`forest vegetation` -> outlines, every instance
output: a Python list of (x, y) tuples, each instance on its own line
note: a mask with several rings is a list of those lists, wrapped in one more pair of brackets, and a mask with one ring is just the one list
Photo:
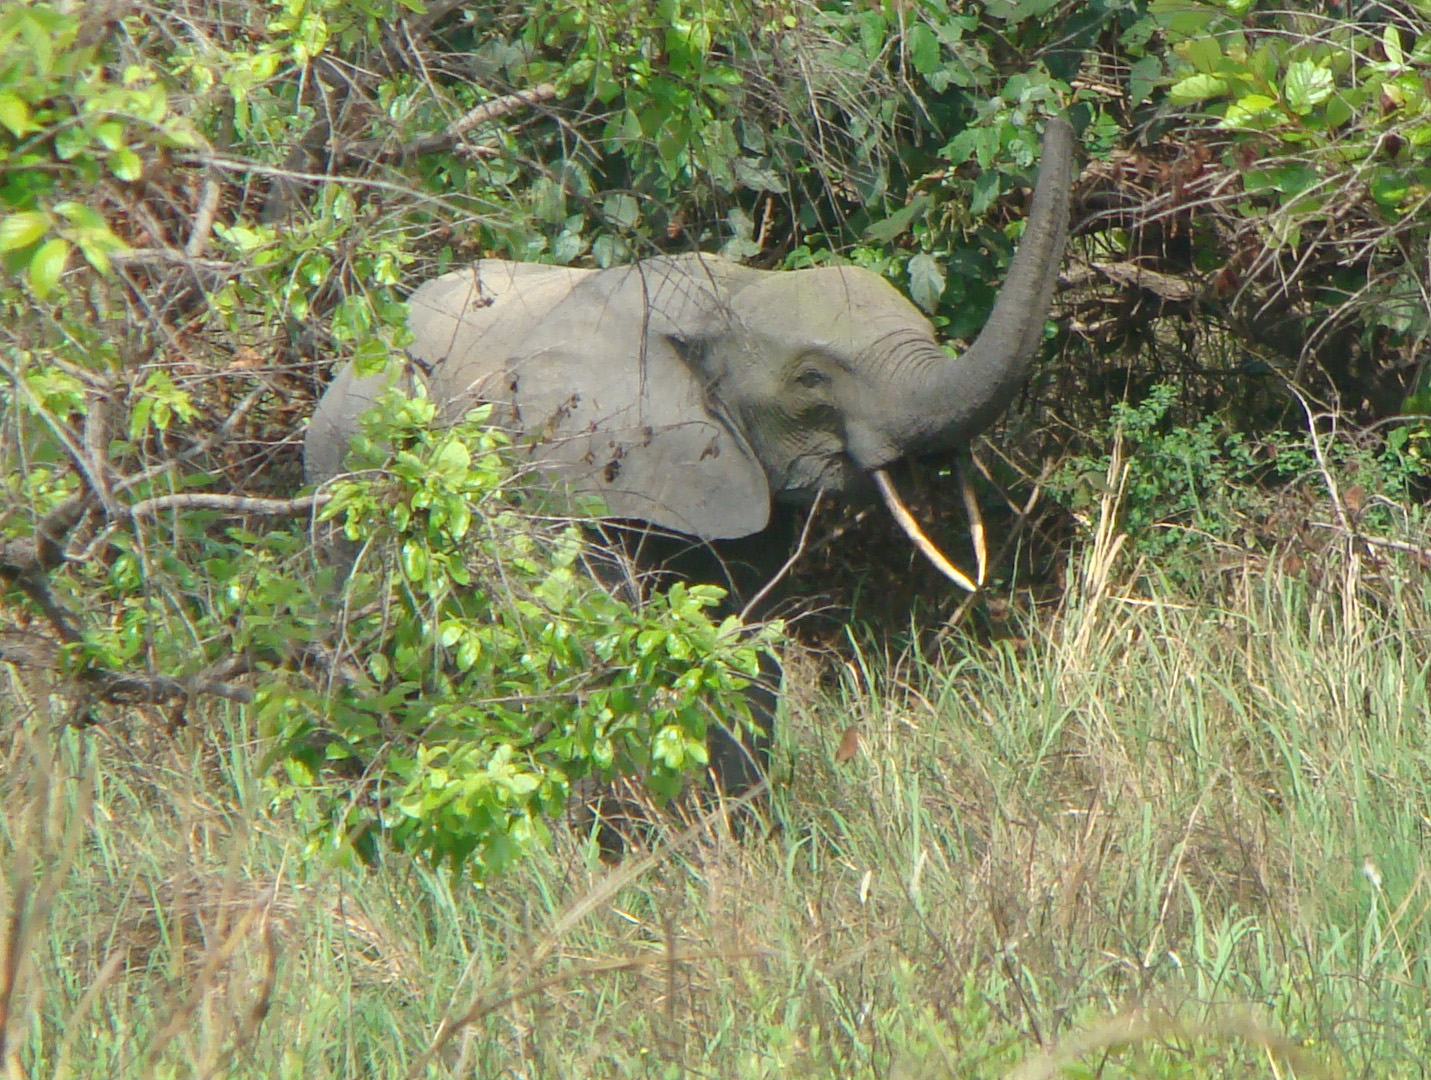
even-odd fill
[[(1431, 1062), (1431, 527), (1431, 2), (1386, 0), (0, 0), (0, 1072), (6, 1076), (221, 1077), (1414, 1077)], [(354, 449), (352, 475), (314, 492), (302, 483), (303, 425), (332, 373), (349, 360), (376, 371), (407, 344), (405, 299), (420, 282), (483, 256), (602, 268), (661, 253), (712, 252), (768, 270), (858, 264), (895, 283), (955, 346), (982, 326), (1023, 227), (1044, 118), (1063, 114), (1079, 133), (1072, 237), (1036, 369), (1009, 413), (971, 449), (997, 561), (984, 592), (955, 595), (884, 516), (865, 507), (819, 506), (773, 622), (745, 628), (708, 584), (674, 585), (635, 603), (586, 572), (591, 540), (478, 414), (441, 429), (424, 397), (385, 399)], [(745, 689), (771, 648), (785, 655), (785, 690), (770, 786), (737, 808), (689, 797), (711, 718), (745, 716)], [(570, 817), (573, 791), (622, 783), (650, 817), (614, 864)], [(908, 464), (899, 478), (942, 544), (968, 550), (952, 458)], [(337, 530), (371, 557), (345, 587), (321, 549)]]

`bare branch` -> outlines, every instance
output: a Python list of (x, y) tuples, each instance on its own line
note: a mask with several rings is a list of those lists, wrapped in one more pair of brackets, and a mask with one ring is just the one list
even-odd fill
[(184, 250), (184, 256), (193, 259), (201, 255), (210, 235), (220, 201), (221, 187), (211, 175), (205, 179), (195, 220)]
[(156, 514), (173, 509), (193, 509), (214, 510), (235, 514), (254, 514), (268, 516), (296, 516), (309, 513), (327, 503), (333, 496), (328, 493), (318, 493), (291, 499), (272, 499), (209, 493), (183, 493), (152, 497), (124, 509), (125, 516), (136, 517)]
[(400, 160), (450, 149), (460, 142), (465, 134), (475, 128), (516, 111), (556, 97), (556, 87), (548, 82), (537, 86), (493, 99), (478, 106), (451, 123), (443, 131), (422, 137), (412, 142), (395, 147), (377, 140), (368, 140), (354, 144), (344, 157), (345, 161), (357, 157), (376, 161)]
[(1313, 528), (1329, 530), (1349, 539), (1374, 547), (1378, 547), (1402, 552), (1414, 555), (1424, 562), (1431, 561), (1431, 547), (1385, 537), (1373, 536), (1350, 530), (1341, 523), (1309, 521), (1308, 525)]
[[(128, 674), (95, 667), (83, 668), (75, 678), (101, 700), (110, 703), (137, 704), (187, 699), (197, 695), (215, 696), (246, 703), (252, 700), (252, 690), (223, 681), (227, 677), (248, 672), (250, 665), (242, 658), (232, 658), (196, 675), (184, 677)], [(60, 649), (52, 639), (36, 633), (18, 630), (0, 630), (0, 662), (35, 670), (57, 671), (60, 664)]]
[(118, 265), (141, 265), (157, 263), (167, 263), (216, 272), (237, 272), (241, 268), (236, 264), (222, 260), (202, 258), (184, 251), (168, 248), (137, 248), (124, 252), (113, 253), (110, 257), (112, 261)]

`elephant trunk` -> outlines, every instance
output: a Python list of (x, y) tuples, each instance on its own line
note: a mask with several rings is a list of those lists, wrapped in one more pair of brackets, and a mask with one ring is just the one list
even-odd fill
[(940, 449), (963, 444), (990, 424), (1007, 407), (1023, 383), (1041, 339), (1066, 240), (1069, 211), (1069, 191), (1072, 180), (1074, 135), (1070, 124), (1060, 117), (1049, 120), (1043, 143), (1042, 160), (1027, 226), (990, 316), (975, 342), (958, 359), (947, 359), (922, 380), (914, 405), (927, 420), (919, 442), (921, 449)]

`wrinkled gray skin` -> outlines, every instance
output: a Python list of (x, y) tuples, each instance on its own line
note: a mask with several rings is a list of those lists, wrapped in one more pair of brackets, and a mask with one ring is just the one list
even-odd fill
[[(592, 270), (487, 260), (427, 282), (410, 299), (411, 353), (445, 419), (453, 422), (482, 400), (495, 403), (494, 420), (529, 445), (532, 457), (578, 493), (599, 496), (613, 518), (642, 520), (708, 541), (747, 536), (767, 527), (773, 502), (807, 502), (818, 489), (835, 496), (867, 498), (870, 472), (909, 455), (964, 444), (991, 423), (1019, 390), (1041, 337), (1065, 243), (1074, 138), (1068, 123), (1056, 118), (1048, 126), (1030, 220), (990, 318), (974, 344), (956, 359), (939, 348), (928, 320), (890, 284), (869, 270), (847, 267), (769, 273), (703, 255), (652, 258), (620, 269)], [(347, 368), (332, 383), (312, 418), (305, 442), (306, 475), (315, 484), (338, 474), (359, 417), (390, 379), (383, 375), (355, 380)]]

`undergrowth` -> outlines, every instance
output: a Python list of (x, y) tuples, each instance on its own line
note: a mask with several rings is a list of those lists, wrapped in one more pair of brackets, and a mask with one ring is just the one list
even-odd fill
[(1426, 746), (1431, 598), (1417, 565), (1416, 534), (1338, 537), (1310, 567), (1253, 557), (1188, 589), (1150, 572), (1120, 538), (1116, 498), (1107, 495), (1057, 609), (1030, 617), (1022, 635), (988, 643), (950, 636), (923, 653), (855, 648), (835, 685), (816, 691), (816, 661), (794, 661), (770, 829), (734, 842), (716, 820), (667, 835), (667, 846), (607, 869), (567, 835), (481, 887), (394, 853), (373, 870), (349, 872), (305, 856), (301, 839), (261, 812), (260, 747), (222, 706), (173, 736), (140, 723), (48, 738), (43, 687), (8, 688), (37, 711), (24, 726), (6, 728), (0, 851), (4, 874), (6, 1066), (26, 1075), (433, 1076), (1415, 1076), (1431, 1050), (1426, 1014), (1431, 898), (1423, 841), (1431, 809), (1431, 755)]

